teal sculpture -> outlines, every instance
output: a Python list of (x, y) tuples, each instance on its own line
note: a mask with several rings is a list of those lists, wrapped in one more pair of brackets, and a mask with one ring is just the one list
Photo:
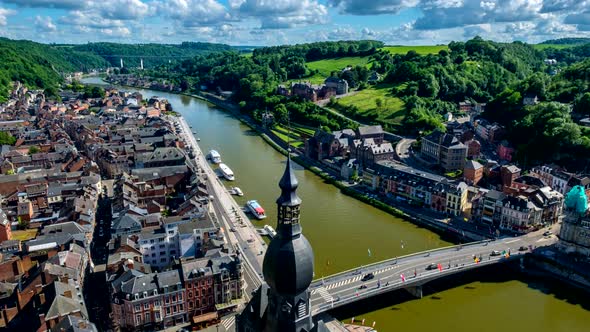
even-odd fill
[(567, 194), (565, 200), (565, 204), (567, 209), (571, 210), (580, 215), (584, 215), (588, 209), (588, 204), (587, 197), (585, 193), (585, 189), (581, 186), (577, 185), (572, 188)]

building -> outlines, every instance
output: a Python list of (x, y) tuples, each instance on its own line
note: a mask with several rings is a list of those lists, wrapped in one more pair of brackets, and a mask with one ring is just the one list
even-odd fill
[(536, 226), (540, 226), (542, 217), (542, 209), (536, 206), (524, 196), (505, 196), (501, 202), (502, 206), (500, 225), (499, 225), (501, 229), (507, 230), (519, 233), (525, 233), (534, 230)]
[(519, 177), (520, 177), (521, 171), (517, 166), (513, 165), (506, 165), (501, 167), (500, 175), (501, 177), (501, 181), (503, 188), (509, 188), (513, 186), (513, 181)]
[(477, 185), (480, 180), (482, 179), (483, 175), (484, 167), (478, 162), (473, 160), (469, 160), (465, 163), (464, 170), (464, 178), (466, 182), (472, 185)]
[(281, 194), (277, 200), (278, 212), (278, 219), (277, 236), (271, 240), (264, 258), (263, 266), (264, 282), (255, 292), (243, 312), (237, 317), (236, 324), (237, 332), (256, 331), (272, 332), (270, 331), (292, 332), (315, 331), (312, 318), (309, 286), (313, 278), (314, 260), (311, 245), (301, 232), (301, 226), (299, 222), (301, 199), (297, 196), (296, 191), (298, 185), (289, 157), (285, 172), (279, 183)]
[(481, 144), (478, 140), (474, 139), (470, 139), (464, 143), (468, 148), (467, 157), (472, 158), (476, 158), (480, 156), (481, 150)]
[(583, 187), (576, 186), (567, 193), (565, 200), (565, 217), (561, 226), (559, 237), (558, 248), (570, 254), (578, 254), (586, 257), (590, 257), (590, 218), (588, 212), (588, 198)]
[(129, 268), (111, 283), (111, 306), (113, 322), (117, 329), (136, 330), (144, 329), (149, 330), (166, 328), (187, 322), (185, 294), (180, 274), (177, 270), (146, 274)]
[(11, 240), (12, 236), (11, 229), (11, 223), (2, 209), (0, 209), (0, 244), (4, 241)]
[(348, 82), (345, 80), (337, 77), (331, 76), (326, 79), (324, 83), (326, 87), (330, 88), (335, 89), (337, 95), (340, 95), (347, 94), (349, 89)]
[(500, 160), (504, 160), (509, 162), (512, 161), (514, 152), (515, 152), (514, 148), (505, 140), (504, 140), (498, 145), (497, 150), (498, 157)]
[(534, 105), (538, 103), (539, 102), (538, 97), (536, 94), (529, 94), (531, 93), (527, 94), (523, 97), (523, 101), (522, 102), (524, 106)]
[(436, 163), (447, 171), (455, 170), (464, 168), (465, 160), (468, 148), (455, 137), (437, 130), (429, 135), (422, 138), (421, 153), (425, 158)]
[(359, 126), (357, 130), (357, 138), (362, 140), (371, 139), (376, 144), (382, 144), (384, 140), (384, 132), (381, 126), (382, 125), (377, 125), (373, 126)]

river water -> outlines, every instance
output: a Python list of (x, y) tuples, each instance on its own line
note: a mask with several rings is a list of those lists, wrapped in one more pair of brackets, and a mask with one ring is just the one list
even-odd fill
[[(431, 329), (439, 331), (472, 331), (476, 329), (483, 331), (590, 331), (590, 312), (582, 308), (590, 308), (590, 301), (576, 296), (576, 292), (568, 291), (560, 292), (560, 286), (551, 281), (508, 280), (495, 280), (491, 282), (477, 282), (473, 279), (464, 284), (447, 290), (433, 289), (436, 293), (421, 300), (406, 301), (393, 306), (385, 300), (386, 309), (374, 309), (370, 307), (356, 308), (355, 319), (366, 318), (366, 324), (376, 322), (376, 328), (380, 331), (421, 331)], [(434, 233), (397, 218), (342, 194), (335, 187), (326, 184), (314, 174), (295, 164), (295, 171), (299, 181), (298, 193), (302, 200), (301, 217), (303, 232), (312, 244), (315, 256), (315, 274), (316, 278), (384, 259), (443, 246), (450, 244)], [(207, 103), (192, 97), (155, 91), (135, 89), (143, 93), (144, 98), (156, 95), (166, 98), (171, 102), (173, 109), (183, 115), (200, 140), (199, 144), (204, 152), (214, 149), (221, 153), (222, 160), (235, 172), (236, 180), (226, 185), (240, 187), (245, 195), (236, 199), (240, 204), (255, 198), (266, 210), (268, 218), (262, 221), (252, 221), (262, 227), (265, 223), (276, 227), (276, 212), (275, 201), (279, 194), (278, 182), (284, 169), (285, 157), (268, 145), (254, 132), (235, 118)], [(87, 78), (85, 83), (100, 83), (99, 78)], [(341, 319), (350, 320), (345, 312)]]

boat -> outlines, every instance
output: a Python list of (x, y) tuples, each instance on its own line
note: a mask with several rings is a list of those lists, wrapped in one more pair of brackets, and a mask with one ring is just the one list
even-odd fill
[(265, 229), (267, 233), (270, 238), (274, 238), (277, 234), (275, 230), (272, 226), (269, 225), (265, 225), (264, 227), (264, 231)]
[(201, 140), (200, 137), (196, 137), (198, 138), (195, 140), (200, 141)]
[(231, 187), (229, 193), (230, 191), (230, 194), (239, 196), (243, 196), (244, 195), (240, 188), (238, 187)]
[(232, 181), (235, 180), (234, 174), (232, 170), (225, 164), (224, 163), (220, 163), (219, 165), (219, 169), (224, 177), (228, 180)]
[(264, 210), (256, 200), (249, 200), (246, 204), (247, 207), (250, 212), (258, 219), (262, 219), (266, 218), (265, 212)]
[(218, 164), (221, 163), (221, 157), (219, 153), (215, 150), (210, 150), (210, 151), (207, 157), (211, 160), (211, 162)]

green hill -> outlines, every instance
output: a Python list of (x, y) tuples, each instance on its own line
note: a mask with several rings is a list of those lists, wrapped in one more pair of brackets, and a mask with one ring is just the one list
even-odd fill
[(206, 55), (215, 52), (220, 52), (232, 50), (229, 45), (197, 42), (184, 42), (180, 44), (124, 44), (100, 42), (101, 43), (91, 43), (80, 45), (71, 46), (73, 50), (77, 51), (93, 53), (103, 58), (110, 63), (111, 66), (120, 66), (120, 59), (123, 59), (125, 65), (129, 67), (139, 67), (142, 58), (146, 69), (170, 62), (191, 58), (200, 55)]
[(60, 72), (69, 72), (86, 70), (92, 68), (104, 67), (108, 65), (104, 59), (88, 52), (79, 52), (59, 46), (42, 44), (29, 41), (18, 40), (11, 40), (4, 38), (0, 38), (0, 101), (4, 101), (9, 91), (10, 82), (15, 81), (19, 81), (32, 88), (41, 88), (56, 87), (61, 80)]

